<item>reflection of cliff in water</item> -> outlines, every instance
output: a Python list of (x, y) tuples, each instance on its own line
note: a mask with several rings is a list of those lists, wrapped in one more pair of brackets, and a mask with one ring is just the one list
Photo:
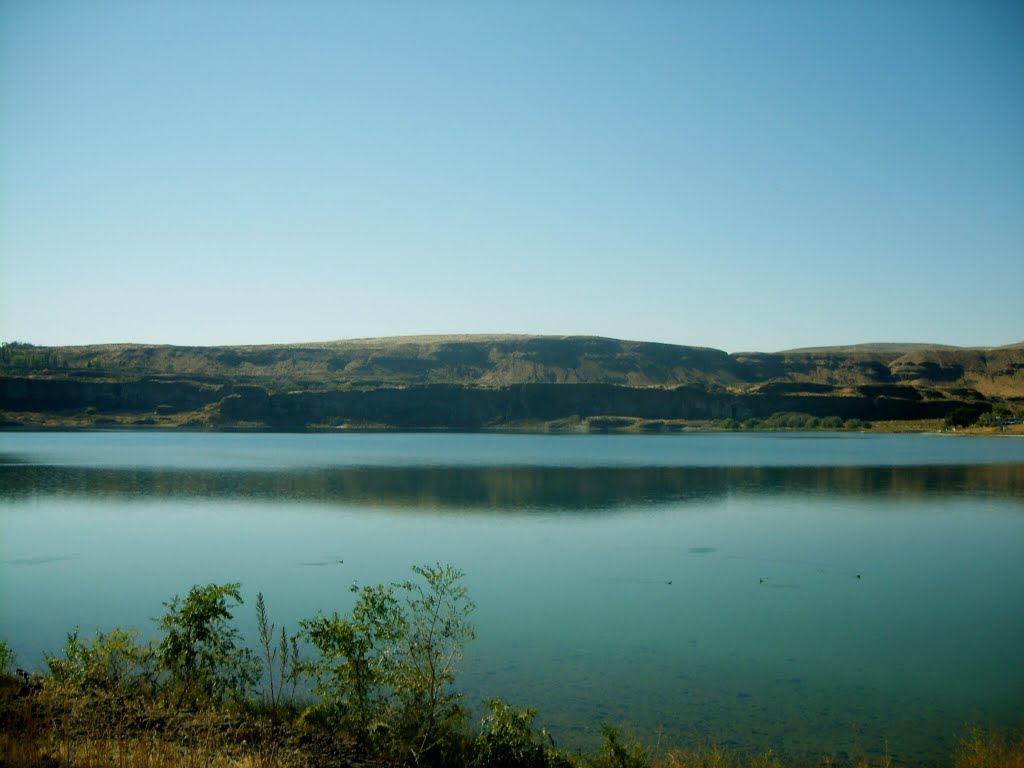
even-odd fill
[(580, 468), (539, 466), (487, 467), (395, 467), (329, 468), (294, 471), (239, 471), (179, 469), (121, 469), (7, 464), (0, 466), (0, 500), (49, 495), (125, 499), (194, 498), (300, 502), (377, 507), (444, 508), (493, 512), (521, 510), (596, 510), (709, 500), (730, 495), (826, 494), (923, 499), (978, 493), (1024, 500), (1024, 464), (866, 467), (601, 467)]

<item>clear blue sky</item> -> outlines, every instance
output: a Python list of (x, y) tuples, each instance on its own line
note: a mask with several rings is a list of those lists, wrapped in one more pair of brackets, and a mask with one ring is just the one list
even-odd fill
[(885, 340), (995, 346), (1024, 339), (1024, 2), (812, 2), (324, 2), (0, 0), (0, 339), (47, 344), (134, 342), (190, 344), (271, 343), (434, 333), (590, 334), (748, 351)]

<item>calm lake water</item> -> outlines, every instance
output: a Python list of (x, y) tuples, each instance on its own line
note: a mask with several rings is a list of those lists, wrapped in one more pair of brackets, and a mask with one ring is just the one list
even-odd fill
[(594, 746), (601, 723), (627, 724), (646, 741), (683, 742), (698, 737), (809, 761), (821, 756), (890, 753), (898, 765), (944, 765), (966, 723), (1024, 726), (1024, 440), (927, 435), (795, 434), (694, 434), (647, 436), (587, 436), (400, 434), (315, 435), (95, 432), (0, 434), (0, 634), (14, 646), (23, 664), (38, 665), (44, 652), (58, 653), (67, 630), (136, 626), (148, 633), (163, 601), (197, 583), (241, 581), (247, 605), (237, 613), (242, 631), (254, 636), (253, 597), (262, 590), (274, 621), (294, 627), (300, 618), (350, 606), (349, 585), (404, 579), (413, 563), (447, 561), (466, 571), (478, 631), (458, 679), (472, 705), (496, 696), (533, 708), (561, 746)]

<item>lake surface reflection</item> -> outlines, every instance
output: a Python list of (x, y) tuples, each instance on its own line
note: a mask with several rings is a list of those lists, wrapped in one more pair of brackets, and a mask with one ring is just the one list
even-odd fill
[(629, 723), (643, 738), (685, 742), (696, 735), (807, 761), (828, 754), (892, 754), (897, 764), (944, 764), (965, 723), (1020, 725), (1024, 675), (1019, 659), (1024, 616), (1018, 590), (1024, 576), (1024, 440), (842, 434), (606, 436), (442, 435), (248, 435), (117, 433), (6, 433), (0, 437), (0, 631), (28, 664), (61, 647), (67, 629), (135, 625), (148, 632), (162, 601), (196, 583), (241, 581), (248, 604), (239, 617), (244, 632), (255, 634), (250, 599), (263, 590), (273, 619), (293, 627), (301, 617), (349, 606), (348, 585), (405, 578), (412, 563), (444, 561), (466, 570), (479, 637), (469, 648), (459, 683), (471, 704), (497, 696), (534, 708), (562, 746), (591, 746), (602, 722)]

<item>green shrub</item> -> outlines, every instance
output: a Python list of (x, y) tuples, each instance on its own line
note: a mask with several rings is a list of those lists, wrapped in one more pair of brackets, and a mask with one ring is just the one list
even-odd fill
[(464, 713), (459, 704), (461, 696), (452, 689), (456, 665), (461, 661), (466, 643), (475, 638), (475, 631), (468, 618), (476, 608), (461, 581), (464, 572), (449, 565), (438, 564), (433, 566), (413, 566), (412, 570), (421, 578), (394, 585), (403, 595), (406, 631), (399, 638), (399, 657), (402, 661), (397, 667), (395, 691), (400, 701), (404, 724), (413, 728), (417, 739), (427, 746), (436, 737), (462, 722)]
[(964, 407), (960, 407), (947, 414), (945, 418), (945, 423), (947, 427), (967, 427), (972, 425), (980, 418), (980, 412), (976, 409)]
[(237, 582), (223, 585), (194, 586), (183, 600), (176, 596), (164, 604), (167, 611), (158, 621), (165, 634), (159, 645), (159, 660), (161, 668), (169, 674), (168, 685), (177, 696), (177, 704), (206, 702), (215, 703), (226, 699), (242, 701), (252, 692), (260, 677), (259, 661), (252, 652), (237, 645), (238, 632), (230, 623), (233, 617), (229, 608), (242, 603)]
[(648, 768), (650, 762), (646, 749), (640, 744), (635, 742), (628, 745), (622, 743), (620, 735), (616, 729), (609, 725), (603, 725), (602, 730), (603, 738), (601, 747), (596, 755), (587, 759), (586, 764), (592, 768)]
[(819, 420), (815, 417), (811, 415), (798, 412), (777, 412), (764, 421), (764, 426), (773, 429), (811, 429), (816, 428), (819, 424)]
[(487, 705), (491, 713), (482, 720), (480, 733), (476, 736), (473, 765), (479, 768), (546, 768), (550, 766), (569, 767), (571, 763), (550, 746), (551, 738), (545, 730), (535, 731), (531, 725), (537, 711), (530, 709), (515, 709), (499, 699), (492, 699)]
[(16, 655), (5, 640), (0, 640), (0, 677), (7, 677), (13, 674), (16, 661)]
[(440, 748), (455, 735), (465, 716), (453, 687), (455, 669), (466, 643), (475, 636), (469, 617), (475, 607), (461, 583), (463, 573), (452, 566), (413, 566), (418, 580), (350, 589), (357, 597), (355, 607), (345, 616), (321, 614), (302, 623), (304, 634), (321, 655), (311, 666), (317, 693), (323, 700), (325, 709), (367, 746), (420, 762), (424, 755)]
[(47, 657), (44, 662), (54, 680), (82, 691), (101, 691), (131, 693), (149, 693), (158, 689), (159, 671), (155, 647), (140, 644), (138, 630), (116, 628), (106, 632), (97, 630), (92, 640), (81, 641), (78, 628), (73, 632), (68, 634), (63, 651), (63, 657)]
[(351, 731), (364, 744), (369, 742), (371, 736), (385, 721), (384, 715), (389, 702), (389, 686), (392, 673), (393, 651), (399, 635), (404, 629), (400, 607), (392, 588), (382, 585), (363, 587), (354, 584), (350, 590), (358, 596), (352, 612), (345, 616), (321, 614), (301, 622), (303, 634), (321, 656), (309, 666), (315, 681), (315, 691), (325, 704), (316, 717), (332, 716)]

